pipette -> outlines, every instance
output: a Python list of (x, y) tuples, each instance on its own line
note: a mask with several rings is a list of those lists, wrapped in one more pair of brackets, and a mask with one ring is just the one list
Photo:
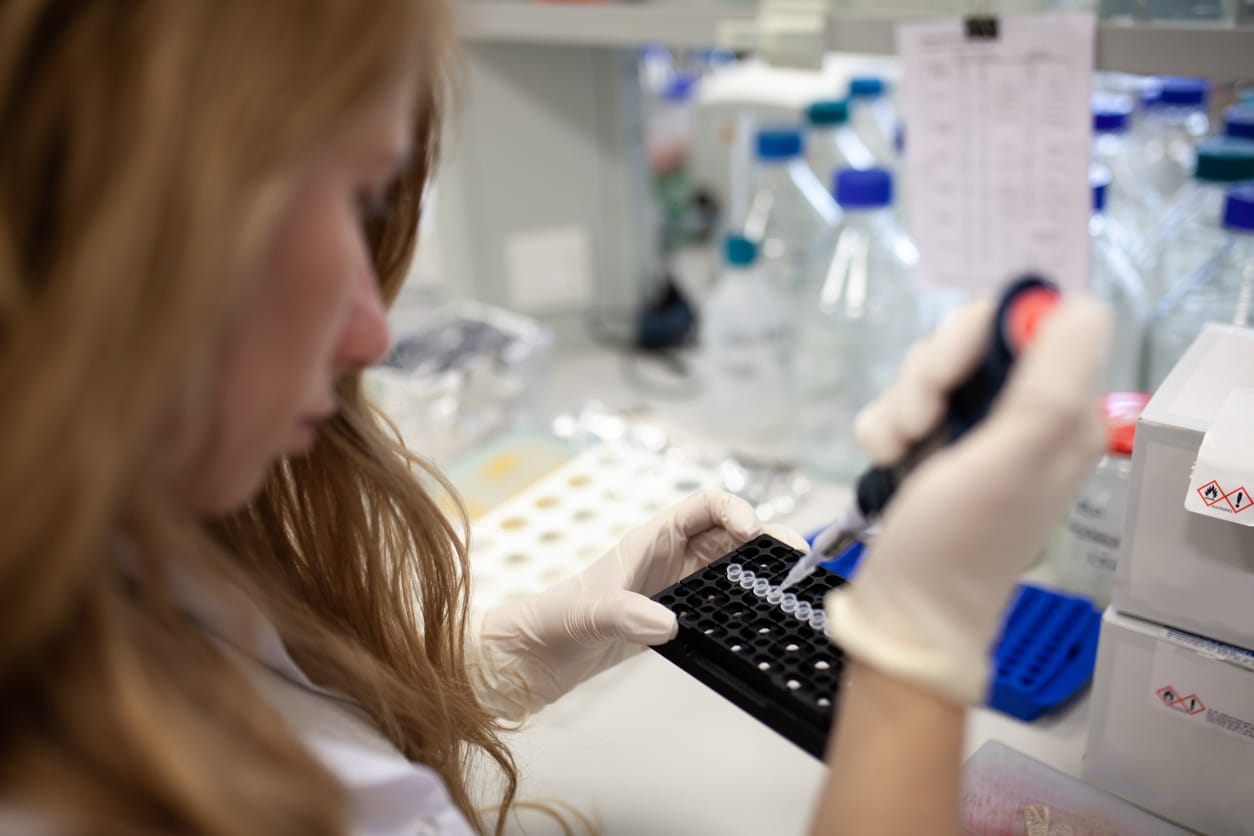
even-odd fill
[(810, 552), (798, 560), (779, 587), (785, 589), (811, 574), (820, 563), (842, 552), (855, 542), (882, 513), (908, 475), (937, 450), (955, 441), (986, 417), (997, 395), (1006, 381), (1017, 356), (1030, 343), (1040, 323), (1058, 304), (1060, 293), (1055, 284), (1036, 276), (1027, 276), (1012, 283), (1002, 295), (994, 320), (988, 349), (975, 372), (950, 395), (943, 420), (938, 427), (913, 446), (897, 464), (869, 468), (857, 479), (854, 498), (836, 521), (816, 536)]

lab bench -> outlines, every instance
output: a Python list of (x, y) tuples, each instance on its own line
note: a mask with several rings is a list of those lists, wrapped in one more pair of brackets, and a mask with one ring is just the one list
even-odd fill
[[(522, 729), (506, 736), (522, 774), (519, 799), (561, 802), (591, 818), (605, 835), (718, 833), (722, 836), (804, 833), (827, 770), (823, 764), (657, 654), (644, 652), (592, 679), (532, 717)], [(624, 383), (620, 373), (621, 356), (603, 349), (584, 347), (556, 354), (547, 399), (553, 413), (572, 409), (591, 397), (619, 410), (643, 410), (664, 425), (694, 432), (700, 425), (698, 399), (680, 402), (652, 399)], [(1088, 692), (1030, 725), (984, 708), (969, 711), (964, 758), (988, 741), (996, 740), (1072, 776), (1079, 777), (1088, 716)], [(796, 512), (778, 521), (804, 533), (826, 524), (849, 497), (848, 487), (818, 482)], [(522, 820), (531, 836), (562, 832), (557, 824), (539, 814), (523, 813)]]

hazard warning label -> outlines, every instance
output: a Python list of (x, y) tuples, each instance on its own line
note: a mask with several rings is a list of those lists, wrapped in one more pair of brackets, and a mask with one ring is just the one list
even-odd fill
[(1225, 493), (1224, 498), (1236, 514), (1245, 510), (1251, 504), (1245, 487), (1241, 486), (1235, 490)]
[[(1254, 673), (1249, 668), (1231, 663), (1219, 652), (1228, 647), (1197, 638), (1195, 643), (1178, 643), (1166, 633), (1155, 649), (1148, 692), (1154, 705), (1189, 724), (1241, 740), (1247, 743), (1254, 743), (1254, 717), (1251, 713), (1251, 706), (1254, 702)], [(1213, 648), (1203, 647), (1198, 644), (1214, 644)]]
[(1206, 710), (1206, 706), (1196, 694), (1191, 694), (1181, 697), (1173, 686), (1164, 686), (1156, 691), (1161, 702), (1167, 707), (1184, 713), (1188, 715), (1196, 715)]
[(1248, 525), (1254, 525), (1254, 512), (1246, 514), (1246, 510), (1254, 506), (1254, 501), (1244, 481), (1224, 474), (1205, 476), (1200, 476), (1195, 472), (1190, 492), (1186, 497), (1185, 505), (1186, 509), (1206, 516), (1217, 517)]
[(1218, 411), (1212, 416), (1198, 448), (1184, 500), (1186, 511), (1254, 528), (1254, 511), (1247, 512), (1254, 504), (1248, 488), (1254, 486), (1254, 415), (1254, 389), (1247, 386), (1254, 378), (1242, 378), (1242, 384), (1230, 387)]
[(1197, 489), (1197, 493), (1207, 507), (1236, 514), (1242, 512), (1252, 504), (1249, 494), (1244, 485), (1226, 491), (1217, 480), (1212, 480)]

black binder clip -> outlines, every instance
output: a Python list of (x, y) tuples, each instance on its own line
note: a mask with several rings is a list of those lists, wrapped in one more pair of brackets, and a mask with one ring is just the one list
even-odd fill
[(965, 37), (969, 40), (997, 40), (999, 32), (999, 22), (995, 12), (997, 5), (996, 0), (974, 0), (969, 7), (971, 13), (964, 18)]
[(973, 15), (965, 18), (964, 22), (966, 38), (973, 40), (994, 40), (998, 38), (999, 24), (997, 16), (988, 15)]

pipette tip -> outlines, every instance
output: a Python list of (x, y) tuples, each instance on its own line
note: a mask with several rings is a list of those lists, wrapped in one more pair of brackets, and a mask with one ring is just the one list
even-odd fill
[(791, 586), (799, 582), (812, 573), (818, 561), (814, 558), (813, 554), (807, 554), (800, 558), (788, 573), (779, 588), (782, 590), (786, 590)]

